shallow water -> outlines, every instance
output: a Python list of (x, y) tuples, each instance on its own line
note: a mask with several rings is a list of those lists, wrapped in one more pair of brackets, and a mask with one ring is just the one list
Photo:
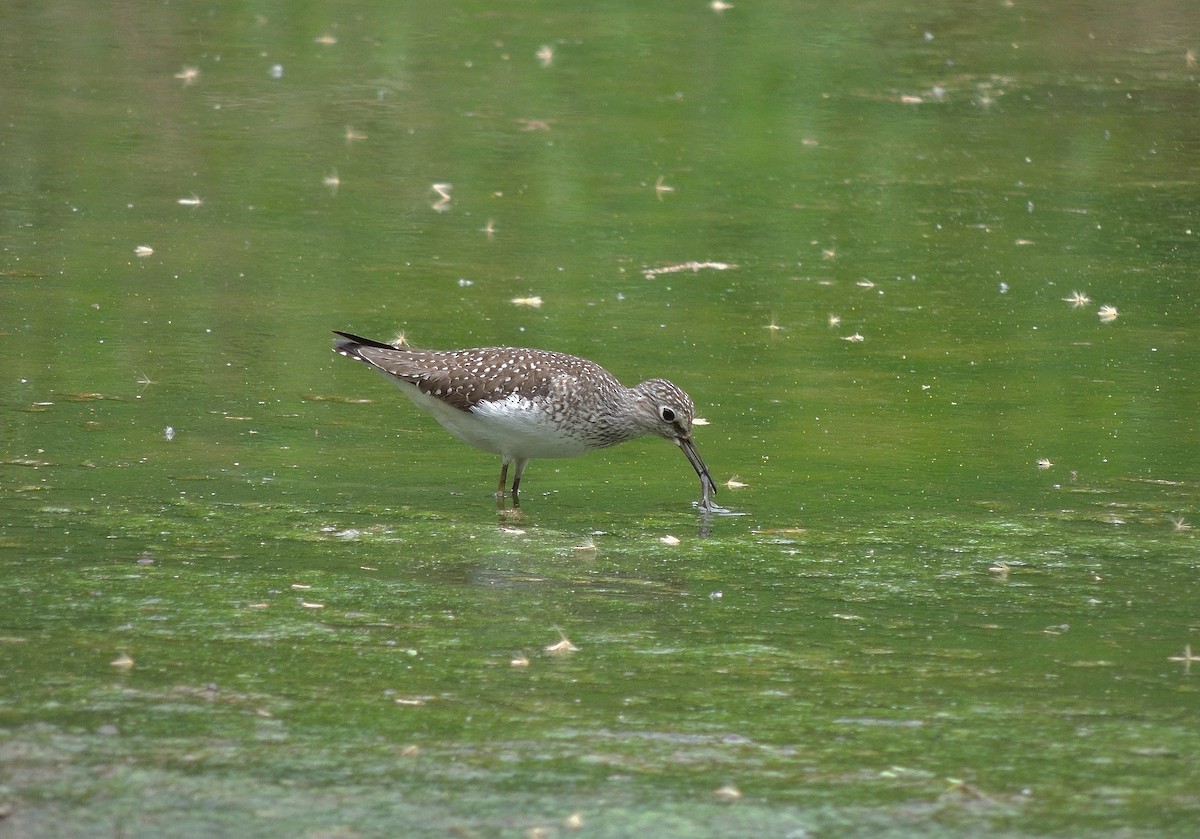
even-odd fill
[[(234, 11), (197, 4), (110, 9), (75, 3), (0, 12), (3, 73), (0, 447), (0, 832), (16, 836), (643, 835), (695, 836), (1182, 835), (1199, 827), (1194, 647), (1200, 384), (1195, 290), (1199, 16), (1186, 5), (1095, 3), (836, 7), (618, 8), (553, 4), (504, 9), (362, 3), (304, 10), (277, 2)], [(665, 375), (689, 391), (707, 422), (695, 435), (729, 515), (699, 516), (697, 479), (675, 446), (648, 439), (575, 460), (532, 462), (524, 479), (521, 518), (497, 513), (495, 458), (457, 443), (383, 381), (330, 352), (332, 328), (427, 346), (530, 345), (592, 357), (627, 382)]]

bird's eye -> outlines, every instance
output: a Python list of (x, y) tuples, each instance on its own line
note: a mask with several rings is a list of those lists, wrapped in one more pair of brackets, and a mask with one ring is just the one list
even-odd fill
[(669, 407), (664, 405), (665, 406), (660, 406), (660, 417), (666, 422), (674, 422), (676, 418), (675, 411)]

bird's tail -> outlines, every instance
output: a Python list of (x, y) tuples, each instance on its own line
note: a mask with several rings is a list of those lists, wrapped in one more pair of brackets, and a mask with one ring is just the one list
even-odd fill
[(333, 330), (334, 334), (338, 335), (347, 340), (337, 341), (335, 344), (335, 350), (339, 352), (353, 351), (358, 346), (392, 350), (397, 349), (395, 345), (385, 343), (362, 337), (351, 333), (335, 330)]

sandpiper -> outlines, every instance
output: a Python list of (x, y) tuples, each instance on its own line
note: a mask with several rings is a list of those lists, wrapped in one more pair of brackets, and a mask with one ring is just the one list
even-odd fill
[(442, 351), (422, 350), (384, 343), (336, 330), (341, 339), (335, 342), (334, 351), (375, 368), (459, 440), (480, 449), (500, 455), (502, 461), (497, 496), (504, 498), (509, 465), (515, 465), (511, 491), (514, 506), (519, 506), (518, 488), (529, 459), (572, 457), (654, 433), (678, 444), (701, 480), (700, 510), (711, 510), (715, 485), (692, 440), (693, 402), (683, 390), (665, 379), (651, 379), (628, 389), (595, 362), (567, 354), (536, 349), (493, 347)]

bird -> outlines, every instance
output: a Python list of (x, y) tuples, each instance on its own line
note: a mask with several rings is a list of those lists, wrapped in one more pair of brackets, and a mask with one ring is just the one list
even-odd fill
[(519, 486), (530, 459), (573, 457), (649, 435), (661, 436), (679, 446), (701, 481), (700, 510), (713, 511), (714, 482), (692, 439), (695, 406), (687, 393), (666, 379), (649, 379), (629, 389), (596, 362), (560, 352), (516, 347), (488, 347), (452, 350), (425, 350), (385, 343), (335, 329), (335, 353), (361, 362), (381, 373), (460, 441), (502, 458), (496, 497), (501, 500), (506, 496), (508, 469), (512, 466), (511, 500), (519, 508)]

